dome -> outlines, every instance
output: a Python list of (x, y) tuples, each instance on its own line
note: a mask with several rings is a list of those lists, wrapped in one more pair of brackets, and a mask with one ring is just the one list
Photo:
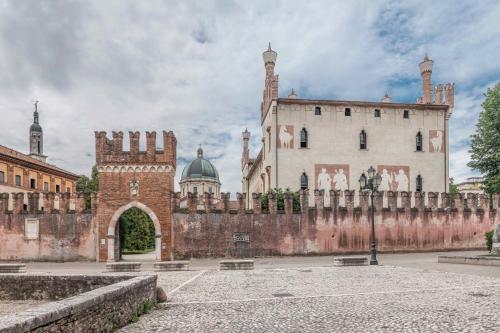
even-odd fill
[(196, 179), (211, 180), (215, 181), (219, 184), (219, 177), (218, 173), (216, 169), (211, 162), (203, 158), (203, 151), (200, 147), (197, 151), (197, 158), (185, 166), (182, 173), (181, 177), (181, 181), (192, 179)]

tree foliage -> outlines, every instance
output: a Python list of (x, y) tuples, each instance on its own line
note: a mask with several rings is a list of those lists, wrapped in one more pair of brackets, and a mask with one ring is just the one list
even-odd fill
[(89, 194), (92, 192), (98, 192), (99, 188), (99, 180), (97, 168), (96, 166), (93, 166), (91, 173), (91, 178), (86, 177), (88, 176), (82, 175), (78, 177), (76, 184), (76, 191), (78, 192), (82, 192), (86, 194), (87, 194), (86, 205), (86, 209), (90, 208), (90, 198)]
[(273, 193), (273, 194), (277, 195), (277, 211), (284, 211), (284, 202), (285, 198), (284, 196), (285, 192), (289, 192), (292, 196), (293, 200), (292, 203), (293, 211), (300, 211), (300, 196), (298, 192), (292, 192), (287, 188), (284, 192), (282, 188), (278, 189), (271, 189), (267, 192), (263, 194), (262, 198), (261, 205), (263, 211), (269, 211), (269, 193)]
[(129, 251), (143, 251), (155, 248), (155, 230), (154, 225), (148, 214), (138, 208), (133, 207), (122, 214), (119, 220), (120, 246), (123, 249)]
[(469, 151), (471, 154), (471, 160), (468, 164), (472, 169), (477, 170), (484, 176), (484, 188), (487, 193), (500, 193), (500, 83), (493, 88), (489, 88), (485, 95), (485, 99), (482, 105), (483, 111), (480, 113), (478, 122), (476, 126), (476, 132), (471, 137), (471, 148)]

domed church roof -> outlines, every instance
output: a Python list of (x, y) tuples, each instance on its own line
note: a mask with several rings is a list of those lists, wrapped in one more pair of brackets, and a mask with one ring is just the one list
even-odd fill
[(218, 173), (216, 169), (211, 162), (203, 158), (203, 151), (201, 147), (197, 151), (197, 158), (185, 166), (182, 173), (181, 177), (181, 181), (192, 179), (202, 179), (211, 180), (219, 182), (219, 177)]

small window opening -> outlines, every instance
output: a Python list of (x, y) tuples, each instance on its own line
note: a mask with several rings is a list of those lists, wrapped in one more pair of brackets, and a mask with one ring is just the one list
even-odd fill
[(422, 151), (423, 149), (423, 141), (421, 132), (418, 132), (416, 136), (416, 151)]
[(421, 192), (422, 190), (422, 185), (423, 181), (421, 175), (418, 175), (416, 178), (416, 192)]
[(360, 133), (360, 149), (367, 149), (367, 136), (365, 131), (363, 129)]
[(351, 108), (345, 108), (345, 116), (351, 116)]
[(55, 187), (56, 193), (60, 193), (60, 185), (56, 185)]
[(16, 175), (15, 178), (15, 185), (17, 186), (21, 186), (21, 177), (20, 175)]
[(34, 179), (30, 179), (30, 188), (32, 189), (36, 189), (36, 180)]
[(300, 147), (303, 148), (307, 148), (308, 146), (308, 134), (306, 129), (304, 128), (303, 127), (300, 133)]
[(303, 172), (300, 178), (301, 189), (304, 190), (308, 188), (308, 178), (305, 172)]
[(404, 110), (403, 117), (405, 119), (409, 119), (409, 110)]
[(315, 108), (315, 115), (321, 115), (321, 107), (317, 106)]
[(374, 117), (376, 117), (380, 118), (381, 114), (380, 113), (380, 109), (375, 109), (374, 112)]

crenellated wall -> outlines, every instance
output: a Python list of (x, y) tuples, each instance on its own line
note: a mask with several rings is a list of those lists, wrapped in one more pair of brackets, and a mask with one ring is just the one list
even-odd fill
[[(253, 210), (244, 211), (245, 196), (237, 193), (238, 208), (234, 210), (228, 209), (229, 193), (224, 193), (220, 204), (216, 206), (207, 203), (204, 210), (196, 210), (200, 206), (195, 196), (189, 196), (188, 209), (182, 210), (175, 208), (174, 213), (174, 250), (177, 259), (185, 257), (277, 255), (347, 253), (368, 252), (370, 236), (370, 216), (369, 193), (331, 191), (328, 196), (318, 190), (314, 191), (315, 207), (308, 206), (309, 190), (300, 191), (300, 211), (293, 212), (292, 195), (285, 194), (284, 211), (278, 211), (277, 198), (269, 194), (269, 212), (261, 212), (261, 194), (252, 194)], [(471, 194), (465, 197), (459, 193), (452, 199), (448, 193), (429, 193), (393, 192), (374, 192), (377, 247), (379, 251), (394, 252), (446, 250), (459, 249), (485, 249), (484, 233), (493, 229), (500, 221), (498, 210), (499, 195), (493, 198), (491, 210), (488, 196)]]
[[(91, 193), (91, 209), (86, 211), (86, 196), (82, 193), (71, 194), (67, 193), (28, 193), (27, 207), (24, 206), (25, 198), (25, 193), (0, 193), (0, 260), (53, 261), (95, 260), (96, 256), (97, 236), (97, 228), (95, 220), (95, 213), (97, 205), (97, 197), (95, 193)], [(43, 211), (38, 207), (44, 207)]]

